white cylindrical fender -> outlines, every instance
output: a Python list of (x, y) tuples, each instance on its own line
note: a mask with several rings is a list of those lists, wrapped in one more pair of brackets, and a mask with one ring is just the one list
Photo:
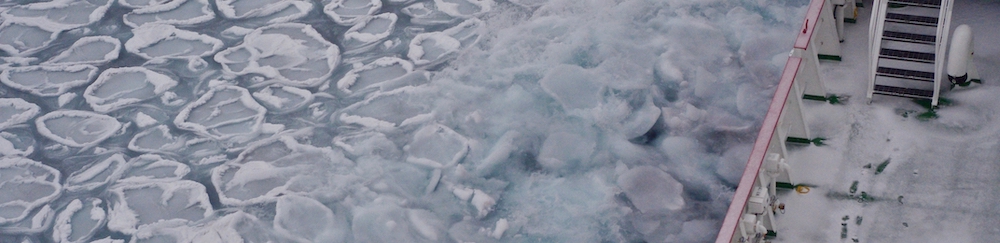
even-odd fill
[(973, 38), (971, 28), (967, 25), (962, 24), (956, 28), (953, 34), (949, 51), (947, 63), (947, 74), (949, 75), (949, 79), (957, 83), (963, 83), (967, 80), (954, 80), (957, 79), (965, 79), (968, 72), (969, 62), (973, 53)]

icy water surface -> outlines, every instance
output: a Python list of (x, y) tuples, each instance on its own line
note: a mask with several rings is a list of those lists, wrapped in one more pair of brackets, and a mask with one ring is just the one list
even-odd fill
[(806, 1), (556, 0), (56, 0), (0, 2), (0, 214), (0, 242), (711, 242), (725, 212), (804, 9)]

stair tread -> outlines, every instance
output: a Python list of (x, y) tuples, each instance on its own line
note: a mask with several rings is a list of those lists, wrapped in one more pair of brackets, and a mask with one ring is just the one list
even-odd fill
[(891, 31), (884, 31), (882, 36), (886, 39), (897, 41), (902, 41), (923, 44), (934, 44), (936, 41), (936, 36), (932, 35), (927, 35), (910, 33)]
[(884, 67), (878, 67), (876, 71), (876, 75), (891, 77), (909, 79), (932, 82), (934, 81), (934, 73), (930, 72), (910, 70), (894, 68)]
[(903, 50), (885, 48), (880, 50), (880, 55), (885, 58), (899, 59), (904, 60), (923, 62), (928, 62), (933, 63), (935, 58), (935, 54), (933, 53), (918, 52)]
[(908, 88), (899, 87), (882, 85), (875, 85), (874, 90), (874, 94), (890, 95), (903, 97), (918, 98), (925, 98), (929, 99), (933, 97), (933, 90), (927, 90)]
[(890, 0), (890, 3), (895, 3), (914, 6), (929, 7), (933, 7), (938, 8), (941, 4), (941, 0)]
[(936, 26), (938, 22), (938, 18), (936, 17), (920, 16), (904, 14), (896, 13), (886, 13), (886, 20), (892, 22), (911, 24), (923, 25)]

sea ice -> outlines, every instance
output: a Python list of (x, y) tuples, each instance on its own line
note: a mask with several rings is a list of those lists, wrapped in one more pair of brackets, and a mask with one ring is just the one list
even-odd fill
[(137, 103), (154, 98), (177, 85), (177, 82), (168, 76), (155, 72), (143, 67), (124, 67), (107, 69), (99, 75), (95, 82), (86, 88), (83, 95), (88, 104), (97, 112), (105, 113), (119, 109), (125, 106)]
[(414, 133), (412, 142), (411, 142), (403, 148), (408, 153), (407, 161), (411, 163), (427, 166), (439, 169), (443, 167), (449, 167), (454, 165), (461, 161), (469, 151), (469, 140), (448, 127), (438, 124), (427, 124)]
[(346, 26), (351, 26), (361, 21), (366, 17), (374, 14), (380, 10), (382, 6), (382, 0), (332, 0), (325, 5), (323, 11), (338, 24)]
[(50, 65), (56, 64), (67, 65), (75, 64), (104, 65), (118, 58), (121, 50), (121, 42), (116, 38), (109, 36), (87, 36), (79, 39), (72, 44), (69, 48), (57, 55), (42, 63)]
[[(206, 22), (212, 20), (215, 16), (214, 12), (208, 0), (175, 0), (171, 1), (147, 1), (157, 3), (136, 9), (129, 13), (124, 15), (123, 19), (125, 24), (133, 28), (137, 28), (143, 24), (154, 23), (175, 25), (182, 26), (190, 26)], [(129, 2), (129, 0), (120, 0), (123, 2)]]
[(54, 66), (44, 65), (42, 66), (29, 66), (4, 69), (0, 76), (0, 82), (12, 88), (43, 97), (53, 97), (61, 95), (71, 89), (85, 85), (91, 82), (98, 72), (98, 68), (88, 65), (74, 65)]
[(405, 87), (386, 92), (375, 93), (368, 98), (343, 109), (343, 112), (339, 114), (339, 120), (346, 123), (362, 125), (362, 126), (384, 130), (392, 130), (399, 127), (425, 122), (433, 118), (433, 114), (430, 104), (425, 103), (429, 100), (421, 99), (433, 90), (425, 86), (419, 87)]
[(446, 223), (432, 213), (422, 209), (411, 209), (403, 208), (388, 200), (382, 201), (354, 208), (352, 224), (351, 223), (354, 239), (359, 242), (435, 242), (446, 241), (445, 234)]
[(589, 109), (597, 106), (601, 100), (601, 92), (605, 89), (589, 71), (578, 66), (568, 65), (559, 65), (550, 69), (539, 82), (542, 89), (562, 105), (563, 109), (568, 112), (577, 109)]
[(442, 32), (460, 41), (461, 45), (463, 49), (471, 46), (475, 44), (479, 41), (480, 37), (480, 28), (484, 27), (484, 22), (476, 18), (471, 18), (462, 22), (457, 25), (444, 30)]
[(212, 219), (207, 222), (191, 225), (186, 222), (170, 221), (151, 224), (136, 231), (130, 242), (158, 242), (197, 243), (205, 242), (224, 243), (286, 242), (270, 235), (271, 228), (262, 224), (258, 218), (243, 211), (235, 211), (224, 216)]
[(314, 99), (314, 95), (308, 90), (287, 86), (279, 86), (275, 85), (266, 87), (252, 94), (261, 104), (267, 108), (270, 113), (283, 114), (299, 110), (311, 103)]
[(55, 242), (60, 243), (80, 243), (87, 242), (95, 233), (103, 228), (107, 220), (106, 212), (102, 205), (103, 200), (95, 198), (87, 198), (83, 200), (77, 199), (72, 200), (56, 217), (53, 228), (52, 237)]
[(69, 192), (77, 192), (92, 191), (98, 188), (108, 185), (121, 177), (127, 167), (125, 157), (120, 153), (116, 153), (98, 162), (91, 163), (85, 166), (81, 169), (74, 172), (66, 179), (66, 184), (64, 189)]
[(266, 0), (262, 1), (258, 0), (219, 0), (215, 3), (224, 17), (232, 19), (239, 19), (269, 16), (284, 10), (290, 7), (293, 7), (304, 13), (310, 12), (313, 6), (311, 2), (307, 1), (289, 0)]
[(86, 111), (74, 110), (58, 110), (46, 114), (39, 117), (35, 120), (36, 126), (41, 135), (56, 142), (72, 147), (89, 147), (97, 144), (109, 138), (117, 132), (123, 125), (114, 118), (106, 115)]
[(21, 124), (30, 120), (38, 114), (40, 108), (36, 105), (19, 98), (0, 98), (0, 130), (4, 130), (13, 126)]
[(362, 53), (370, 50), (379, 44), (391, 34), (395, 28), (396, 23), (398, 18), (396, 14), (392, 13), (385, 13), (367, 17), (365, 17), (346, 31), (342, 45), (345, 50), (344, 55), (353, 55)]
[(298, 242), (343, 242), (348, 232), (348, 227), (346, 222), (340, 222), (341, 218), (334, 215), (333, 211), (318, 201), (311, 198), (293, 195), (286, 195), (277, 199), (274, 220), (274, 227), (275, 231), (284, 236), (293, 239)]
[(259, 74), (271, 79), (263, 84), (277, 83), (289, 86), (307, 88), (320, 86), (326, 82), (340, 61), (340, 51), (337, 46), (327, 41), (314, 29), (309, 25), (297, 23), (284, 23), (271, 25), (259, 28), (244, 37), (244, 42), (240, 45), (221, 51), (214, 56), (214, 60), (223, 65), (223, 70), (228, 73), (237, 75), (252, 74)]
[(30, 131), (19, 130), (10, 132), (6, 131), (0, 132), (0, 157), (25, 157), (33, 153), (35, 149), (35, 140)]
[(495, 3), (493, 0), (434, 0), (435, 4), (440, 11), (452, 16), (462, 18), (467, 18), (487, 12), (489, 12), (492, 7)]
[(449, 15), (443, 11), (439, 11), (433, 1), (425, 1), (421, 2), (415, 3), (401, 9), (400, 12), (411, 17), (411, 23), (419, 25), (438, 25), (451, 23), (456, 21), (456, 18)]
[(128, 163), (128, 167), (119, 180), (119, 183), (149, 182), (154, 181), (174, 181), (179, 180), (191, 172), (190, 167), (180, 162), (164, 158), (159, 155), (149, 154), (145, 154), (131, 159)]
[(114, 1), (112, 0), (57, 0), (49, 2), (41, 2), (16, 6), (0, 13), (5, 22), (9, 22), (30, 23), (34, 25), (43, 26), (52, 29), (66, 30), (88, 25), (97, 22), (102, 18)]
[(597, 144), (593, 136), (587, 132), (573, 132), (559, 131), (548, 135), (544, 141), (537, 157), (538, 163), (544, 168), (551, 171), (564, 172), (584, 167), (591, 162), (592, 155), (596, 149)]
[(170, 133), (170, 128), (166, 125), (158, 125), (158, 126), (147, 129), (137, 133), (129, 143), (128, 148), (134, 151), (146, 153), (173, 153), (180, 149), (184, 146), (184, 140)]
[(445, 33), (441, 32), (420, 33), (411, 40), (407, 56), (415, 64), (419, 66), (435, 65), (444, 62), (457, 53), (461, 45), (460, 41)]
[(125, 42), (125, 49), (130, 52), (147, 59), (156, 59), (160, 58), (175, 59), (185, 59), (198, 58), (212, 55), (221, 49), (223, 45), (222, 41), (207, 35), (200, 34), (196, 32), (179, 29), (171, 25), (159, 24), (146, 24), (132, 30), (134, 36)]
[(0, 225), (21, 221), (27, 217), (33, 210), (57, 198), (62, 193), (62, 187), (60, 183), (60, 172), (53, 168), (33, 160), (19, 157), (5, 157), (0, 159)]
[(644, 213), (650, 213), (668, 210), (675, 211), (684, 207), (685, 203), (683, 196), (683, 185), (671, 176), (658, 168), (650, 166), (640, 166), (631, 169), (619, 176), (617, 182), (634, 206)]
[(535, 7), (540, 6), (545, 4), (550, 0), (508, 0), (512, 3), (528, 7)]
[(59, 29), (42, 27), (24, 23), (18, 23), (11, 21), (4, 21), (0, 26), (0, 50), (8, 53), (9, 55), (22, 57), (30, 55), (48, 46), (58, 35), (62, 31)]
[(181, 129), (192, 131), (204, 136), (219, 140), (228, 140), (232, 138), (250, 139), (260, 132), (266, 109), (255, 101), (246, 89), (236, 86), (223, 85), (214, 87), (195, 101), (190, 103), (181, 110), (174, 120), (175, 125)]
[(167, 221), (188, 222), (196, 222), (212, 215), (213, 209), (203, 185), (196, 182), (185, 180), (180, 181), (140, 183), (129, 183), (119, 184), (109, 190), (110, 194), (108, 220), (107, 226), (110, 230), (127, 234), (134, 234), (138, 230), (148, 225)]
[[(50, 229), (56, 215), (55, 211), (51, 208), (50, 204), (45, 204), (21, 220), (16, 222), (5, 224), (0, 224), (0, 232), (4, 232), (0, 236), (0, 240), (7, 241), (9, 240), (3, 238), (4, 236), (15, 235), (39, 235)], [(27, 240), (23, 242), (42, 242), (36, 239), (33, 241)]]
[(374, 87), (385, 81), (392, 80), (407, 75), (413, 71), (413, 64), (406, 60), (394, 57), (383, 57), (364, 65), (357, 67), (347, 72), (337, 83), (337, 87), (344, 92), (350, 94)]

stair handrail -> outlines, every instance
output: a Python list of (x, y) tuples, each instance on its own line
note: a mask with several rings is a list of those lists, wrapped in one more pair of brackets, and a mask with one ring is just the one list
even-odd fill
[(950, 34), (951, 20), (953, 0), (942, 0), (940, 9), (936, 40), (935, 53), (935, 75), (934, 90), (932, 100), (932, 107), (937, 107), (940, 94), (940, 83), (947, 78), (946, 75), (945, 68), (946, 52), (948, 48), (948, 42)]
[(869, 33), (869, 82), (866, 96), (869, 102), (871, 102), (874, 93), (876, 74), (878, 65), (879, 51), (881, 48), (882, 36), (884, 32), (884, 26), (885, 18), (888, 7), (888, 0), (874, 0), (873, 7), (870, 20)]

